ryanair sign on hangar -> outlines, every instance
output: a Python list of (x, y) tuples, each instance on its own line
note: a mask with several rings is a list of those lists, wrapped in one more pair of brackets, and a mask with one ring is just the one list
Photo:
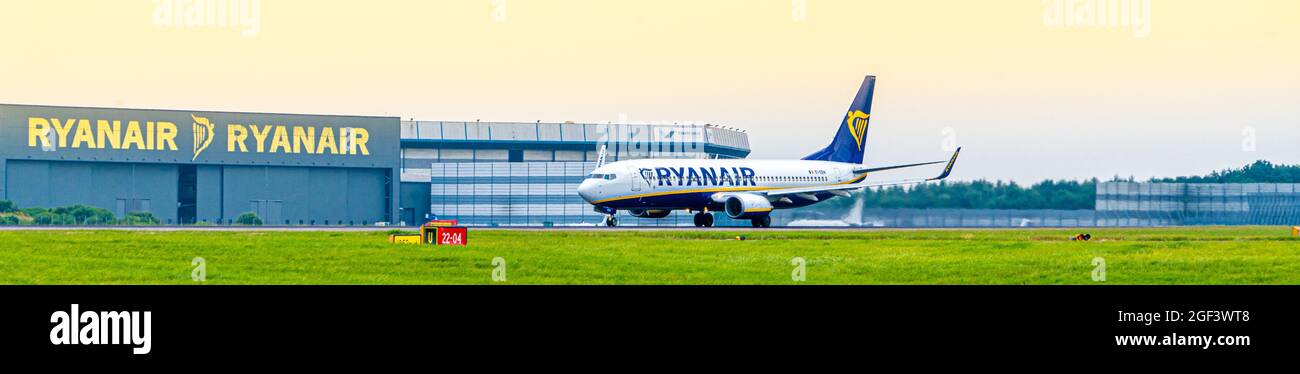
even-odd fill
[(0, 137), (4, 138), (0, 153), (15, 155), (30, 155), (40, 159), (206, 163), (233, 163), (389, 167), (399, 163), (400, 135), (398, 118), (238, 113), (190, 111), (169, 111), (0, 105)]

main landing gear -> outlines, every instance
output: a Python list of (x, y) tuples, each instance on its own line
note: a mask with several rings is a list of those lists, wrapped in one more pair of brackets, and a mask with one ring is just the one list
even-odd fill
[(714, 224), (714, 217), (712, 213), (702, 212), (694, 214), (694, 225), (697, 227), (712, 227)]
[(610, 215), (606, 216), (605, 224), (609, 227), (617, 227), (618, 225), (618, 218), (614, 215)]
[(751, 221), (752, 226), (756, 228), (767, 228), (771, 227), (771, 215), (765, 215), (759, 218), (753, 218)]

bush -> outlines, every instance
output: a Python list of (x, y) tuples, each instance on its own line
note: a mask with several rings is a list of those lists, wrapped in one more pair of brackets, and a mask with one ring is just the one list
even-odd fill
[[(75, 205), (67, 207), (60, 207), (52, 209), (34, 208), (27, 208), (19, 210), (17, 214), (32, 218), (30, 224), (40, 225), (159, 225), (160, 221), (153, 213), (144, 211), (138, 212), (132, 212), (122, 219), (117, 219), (113, 213), (105, 209), (83, 205)], [(23, 218), (15, 217), (21, 224)]]
[(48, 211), (42, 211), (32, 216), (36, 225), (73, 225), (77, 224), (76, 220), (71, 214), (61, 214)]
[(153, 213), (145, 211), (139, 211), (137, 212), (130, 212), (120, 223), (127, 225), (156, 225), (160, 224), (160, 221)]
[(94, 225), (103, 224), (111, 224), (115, 222), (115, 218), (113, 214), (105, 209), (82, 205), (76, 205), (69, 207), (64, 207), (53, 209), (52, 212), (56, 214), (66, 214), (71, 216), (75, 219), (75, 224)]
[(29, 212), (25, 209), (24, 211), (33, 219), (33, 224), (38, 225), (48, 225), (52, 224), (53, 218), (52, 214), (47, 211), (40, 211), (33, 213)]
[(256, 213), (252, 212), (246, 212), (237, 217), (235, 222), (237, 225), (254, 226), (259, 226), (263, 225), (263, 221)]
[(12, 213), (17, 212), (17, 206), (12, 201), (4, 200), (0, 200), (0, 213)]
[(0, 218), (0, 226), (15, 226), (20, 224), (18, 217), (12, 216), (4, 216)]

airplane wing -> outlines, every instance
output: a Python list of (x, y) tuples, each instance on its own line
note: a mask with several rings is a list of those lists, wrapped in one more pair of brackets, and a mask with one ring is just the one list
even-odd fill
[(916, 163), (912, 164), (883, 167), (871, 168), (861, 167), (853, 169), (853, 173), (872, 173), (882, 171), (916, 167), (921, 166), (933, 165), (938, 164), (942, 164), (949, 161), (934, 161), (936, 162)]
[[(946, 179), (951, 173), (961, 150), (959, 147), (949, 161), (942, 174), (934, 178), (922, 179), (915, 179), (880, 182), (864, 182), (852, 184), (827, 186), (793, 188), (763, 191), (759, 191), (754, 193), (769, 196), (776, 196), (800, 194), (812, 194), (822, 192), (828, 192), (854, 190), (871, 187), (880, 187), (916, 184)], [(912, 165), (912, 166), (927, 165), (931, 163)]]

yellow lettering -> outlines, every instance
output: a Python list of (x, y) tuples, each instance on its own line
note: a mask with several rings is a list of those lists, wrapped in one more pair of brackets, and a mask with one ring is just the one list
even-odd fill
[(49, 141), (48, 136), (51, 130), (49, 121), (43, 118), (29, 117), (29, 147), (36, 147), (38, 139), (42, 147), (48, 148), (52, 146)]
[(262, 131), (259, 131), (259, 127), (256, 125), (249, 125), (252, 130), (253, 135), (257, 144), (257, 153), (261, 153), (265, 152), (265, 142), (272, 129), (272, 125), (266, 125), (262, 127)]
[(65, 122), (61, 123), (58, 118), (53, 118), (54, 127), (59, 137), (58, 146), (60, 148), (67, 147), (68, 140), (68, 136), (72, 128), (76, 121), (75, 119), (69, 119)]
[(121, 145), (121, 121), (117, 120), (110, 122), (106, 120), (97, 120), (97, 126), (98, 144), (100, 148), (120, 149)]
[(344, 127), (338, 129), (338, 147), (339, 149), (338, 154), (347, 155), (351, 153), (354, 149), (352, 143), (353, 138), (351, 134), (351, 128)]
[(175, 142), (175, 138), (177, 133), (177, 129), (175, 123), (165, 122), (157, 122), (157, 129), (158, 133), (156, 150), (167, 150), (176, 151), (177, 149)]
[(82, 120), (77, 128), (74, 138), (71, 144), (72, 148), (81, 148), (83, 144), (88, 146), (85, 148), (93, 149), (98, 148), (95, 143), (95, 139), (89, 124), (89, 120)]
[(130, 150), (133, 143), (137, 150), (144, 150), (146, 148), (139, 122), (132, 121), (128, 122), (122, 146), (122, 149)]
[[(352, 128), (353, 138), (353, 142), (354, 147), (359, 149), (361, 155), (369, 155), (367, 144), (369, 138), (368, 131), (362, 128)], [(353, 154), (357, 154), (354, 151)]]
[(289, 139), (288, 132), (284, 126), (276, 126), (273, 139), (270, 148), (270, 153), (276, 153), (277, 151), (285, 153), (291, 153), (291, 144)]
[[(179, 131), (175, 123), (162, 121), (137, 121), (131, 120), (28, 117), (28, 147), (64, 147), (93, 149), (178, 151), (177, 139)], [(365, 128), (315, 126), (238, 124), (232, 123), (227, 125), (227, 152), (249, 153), (251, 148), (246, 144), (250, 137), (256, 142), (255, 153), (271, 153), (329, 155), (371, 155), (369, 148), (370, 133)], [(858, 119), (849, 126), (865, 126), (865, 121)], [(54, 136), (60, 137), (56, 143)]]
[(294, 139), (293, 148), (293, 153), (300, 153), (304, 150), (310, 154), (316, 154), (315, 145), (315, 127), (303, 127), (295, 126), (293, 129), (293, 135)]
[(146, 140), (145, 144), (146, 150), (155, 150), (155, 122), (150, 121), (146, 123)]
[(319, 154), (326, 154), (325, 152), (326, 148), (330, 149), (332, 154), (338, 154), (338, 149), (336, 145), (333, 130), (329, 127), (324, 127), (321, 132), (320, 141), (318, 145), (316, 153)]
[(245, 142), (247, 138), (248, 134), (247, 128), (240, 124), (228, 124), (227, 127), (228, 137), (228, 152), (236, 152), (236, 146), (238, 144), (239, 152), (244, 153), (248, 152)]

